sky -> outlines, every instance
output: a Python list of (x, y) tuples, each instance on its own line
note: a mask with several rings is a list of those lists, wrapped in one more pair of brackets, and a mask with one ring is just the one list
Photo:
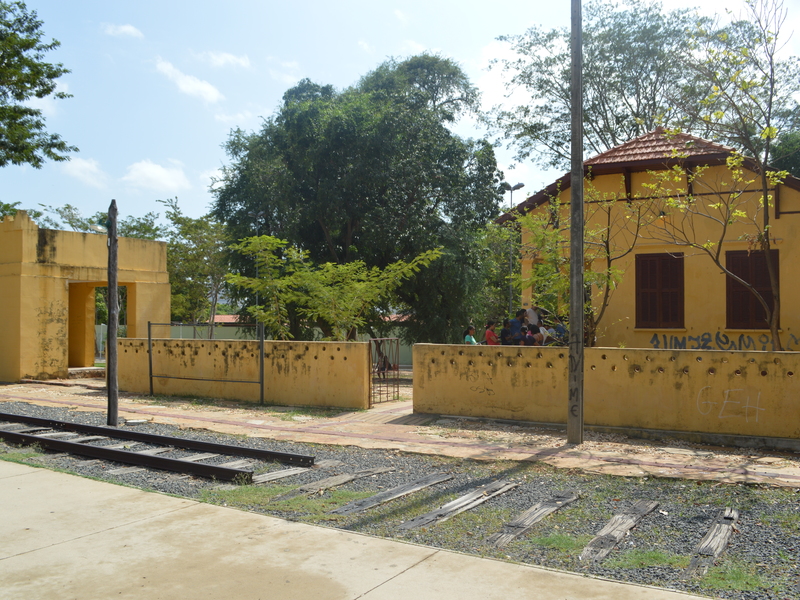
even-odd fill
[[(497, 41), (497, 36), (522, 34), (533, 24), (548, 28), (570, 27), (570, 2), (407, 0), (401, 3), (354, 0), (290, 2), (270, 0), (239, 0), (228, 3), (206, 0), (69, 0), (28, 0), (28, 9), (37, 11), (47, 41), (55, 37), (62, 45), (46, 57), (49, 62), (60, 62), (72, 72), (60, 78), (59, 89), (74, 96), (65, 100), (44, 99), (34, 104), (44, 111), (48, 129), (79, 149), (68, 162), (47, 162), (43, 168), (8, 166), (1, 170), (0, 202), (20, 202), (22, 208), (71, 204), (87, 216), (108, 209), (111, 199), (116, 199), (121, 218), (165, 211), (157, 201), (177, 197), (184, 213), (196, 218), (208, 213), (213, 197), (209, 190), (212, 179), (228, 161), (222, 146), (233, 128), (257, 132), (263, 119), (274, 114), (284, 92), (304, 77), (343, 90), (389, 58), (405, 58), (425, 51), (454, 59), (483, 93), (484, 107), (508, 102), (499, 72), (486, 70), (490, 60), (508, 55), (507, 45)], [(526, 163), (513, 166), (512, 150), (497, 148), (499, 163), (509, 183), (525, 183), (524, 193), (533, 194), (562, 174)], [(785, 32), (796, 30), (788, 51), (800, 56), (800, 0), (784, 0), (789, 13)], [(740, 0), (706, 0), (701, 11), (706, 14), (723, 13), (727, 7), (738, 12)], [(473, 122), (460, 122), (455, 131), (466, 138), (488, 135)], [(696, 0), (669, 0), (668, 8), (695, 8)]]

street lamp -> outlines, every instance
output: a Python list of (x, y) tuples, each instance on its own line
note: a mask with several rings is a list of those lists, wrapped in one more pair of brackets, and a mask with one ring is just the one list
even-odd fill
[[(510, 242), (509, 257), (509, 315), (514, 316), (513, 297), (513, 237)], [(501, 186), (503, 189), (510, 192), (510, 204), (509, 213), (514, 209), (513, 201), (513, 192), (524, 187), (524, 183), (518, 183), (512, 187), (508, 182), (504, 182)]]
[[(261, 220), (265, 215), (265, 211), (250, 211), (246, 214), (254, 221), (256, 230), (256, 237), (259, 237), (259, 232)], [(255, 258), (256, 274), (256, 281), (259, 277), (258, 254)], [(259, 302), (259, 298), (258, 291), (256, 288), (256, 305), (258, 308)]]

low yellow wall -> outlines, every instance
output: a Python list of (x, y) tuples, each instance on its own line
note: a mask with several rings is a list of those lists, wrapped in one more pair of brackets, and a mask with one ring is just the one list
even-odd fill
[[(357, 409), (366, 409), (369, 405), (370, 366), (370, 348), (368, 342), (293, 342), (267, 341), (265, 345), (265, 403), (272, 405), (324, 406)], [(164, 395), (212, 397), (258, 402), (260, 391), (258, 383), (232, 383), (236, 381), (259, 381), (259, 342), (253, 341), (188, 340), (155, 339), (153, 343), (153, 375), (225, 380), (221, 382), (158, 378), (154, 378), (154, 394)], [(119, 389), (128, 392), (149, 393), (147, 339), (119, 339)]]
[[(584, 418), (586, 425), (703, 433), (800, 439), (800, 422), (795, 418), (800, 408), (800, 352), (740, 352), (587, 348), (585, 352), (584, 390)], [(437, 345), (414, 345), (414, 412), (566, 424), (568, 387), (568, 350), (564, 348), (504, 347)]]

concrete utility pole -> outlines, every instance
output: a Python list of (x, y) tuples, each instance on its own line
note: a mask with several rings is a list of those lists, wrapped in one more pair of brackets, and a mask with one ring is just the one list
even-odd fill
[[(514, 317), (516, 311), (513, 304), (513, 256), (514, 246), (512, 237), (509, 250), (509, 312), (510, 318)], [(513, 202), (513, 192), (524, 187), (524, 183), (518, 183), (512, 187), (508, 182), (503, 182), (502, 188), (510, 192), (510, 204), (509, 213), (513, 211), (514, 207)]]
[(118, 285), (118, 253), (117, 220), (118, 213), (116, 201), (112, 200), (108, 213), (107, 233), (108, 241), (108, 318), (107, 343), (107, 363), (106, 367), (108, 402), (108, 413), (107, 424), (114, 427), (118, 426), (118, 383), (117, 340), (119, 316)]
[(569, 387), (567, 433), (568, 444), (582, 444), (584, 424), (583, 412), (584, 364), (584, 246), (583, 145), (582, 40), (582, 7), (581, 0), (572, 0), (571, 5), (571, 184), (570, 210), (571, 216), (570, 241), (570, 298), (569, 341), (569, 364), (568, 383)]

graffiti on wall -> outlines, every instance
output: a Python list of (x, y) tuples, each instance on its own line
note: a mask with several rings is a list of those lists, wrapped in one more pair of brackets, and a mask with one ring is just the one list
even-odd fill
[(760, 406), (761, 392), (756, 392), (754, 396), (743, 389), (727, 389), (722, 392), (721, 397), (717, 397), (718, 402), (711, 399), (711, 386), (704, 386), (698, 393), (696, 401), (698, 412), (703, 415), (713, 415), (720, 419), (743, 417), (748, 424), (751, 420), (759, 422), (759, 413), (767, 410)]
[[(758, 351), (775, 351), (771, 335), (767, 333), (753, 335), (747, 334), (742, 334), (732, 337), (719, 331), (714, 334), (706, 332), (696, 336), (682, 336), (663, 334), (654, 334), (649, 341), (653, 349), (723, 350)], [(785, 340), (785, 350), (793, 350), (800, 349), (800, 340), (795, 334), (789, 334)]]

